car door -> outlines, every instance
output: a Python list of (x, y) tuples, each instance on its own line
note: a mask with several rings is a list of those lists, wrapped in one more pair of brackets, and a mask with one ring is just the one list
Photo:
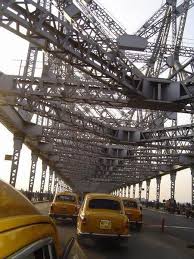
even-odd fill
[(10, 259), (57, 259), (57, 257), (54, 242), (52, 238), (50, 237), (49, 237), (37, 241), (27, 246), (20, 250), (8, 257)]

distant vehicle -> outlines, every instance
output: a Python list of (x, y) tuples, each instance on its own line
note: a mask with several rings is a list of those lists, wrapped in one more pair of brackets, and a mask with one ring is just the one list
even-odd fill
[(125, 213), (123, 204), (121, 199), (112, 195), (95, 193), (91, 193), (86, 195), (82, 205), (78, 216), (77, 227), (77, 236), (79, 241), (81, 241), (86, 237), (97, 239), (106, 238), (116, 239), (119, 242), (126, 241), (130, 235), (129, 234), (129, 221)]
[(29, 200), (18, 191), (8, 184), (0, 180), (0, 258), (21, 259), (38, 259), (42, 258), (49, 259), (70, 259), (74, 258), (81, 259), (86, 259), (86, 257), (81, 249), (73, 238), (68, 243), (63, 251), (60, 245), (55, 224), (51, 218), (45, 215), (40, 214), (40, 213)]
[(126, 215), (127, 215), (130, 223), (130, 226), (135, 226), (138, 231), (140, 231), (142, 227), (143, 221), (142, 222), (143, 217), (142, 212), (142, 207), (136, 199), (128, 198), (122, 198)]
[(56, 194), (54, 199), (50, 207), (49, 215), (52, 217), (57, 218), (63, 218), (63, 219), (67, 218), (71, 218), (74, 223), (76, 223), (79, 210), (80, 207), (79, 202), (79, 198), (77, 194), (76, 193), (66, 192), (61, 192)]

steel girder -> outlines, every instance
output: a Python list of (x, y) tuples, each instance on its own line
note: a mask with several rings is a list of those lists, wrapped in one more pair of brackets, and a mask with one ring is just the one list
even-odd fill
[(29, 187), (29, 191), (32, 192), (33, 192), (34, 182), (35, 178), (36, 168), (38, 158), (37, 154), (33, 154), (32, 152), (31, 157), (31, 168), (30, 172)]
[[(48, 52), (55, 54), (56, 57), (69, 63), (76, 67), (80, 70), (97, 78), (106, 85), (110, 85), (114, 90), (115, 86), (119, 91), (119, 85), (126, 89), (125, 91), (130, 92), (136, 95), (141, 95), (138, 89), (133, 85), (139, 84), (133, 78), (128, 76), (135, 72), (134, 66), (123, 58), (122, 59), (111, 45), (103, 45), (95, 43), (90, 34), (93, 31), (91, 27), (87, 33), (87, 30), (77, 23), (77, 28), (75, 29), (65, 20), (60, 17), (57, 17), (38, 4), (34, 1), (28, 0), (20, 1), (19, 3), (11, 1), (2, 1), (0, 10), (2, 19), (0, 25), (22, 37), (46, 50)], [(29, 10), (34, 7), (36, 9), (32, 14)], [(17, 24), (17, 28), (13, 27), (13, 23)], [(113, 51), (112, 55), (108, 54), (108, 51)], [(38, 40), (34, 39), (37, 34)], [(53, 37), (55, 33), (58, 37)], [(38, 41), (43, 38), (42, 42)], [(47, 22), (48, 20), (53, 22)]]
[(42, 161), (42, 169), (41, 182), (40, 189), (40, 193), (43, 193), (44, 191), (45, 186), (46, 174), (47, 166), (44, 161), (43, 163)]
[(49, 175), (48, 188), (48, 193), (52, 194), (50, 193), (52, 193), (52, 189), (53, 177), (54, 173), (51, 167), (49, 169)]
[[(50, 61), (54, 67), (56, 62), (61, 59), (74, 66), (69, 71), (74, 71), (73, 78), (68, 75), (65, 66), (60, 64), (61, 71), (55, 70), (56, 79), (52, 80), (48, 77), (44, 78), (15, 77), (17, 86), (15, 90), (16, 102), (8, 103), (36, 115), (36, 123), (43, 128), (42, 135), (35, 139), (47, 144), (49, 141), (52, 145), (51, 150), (44, 151), (51, 158), (55, 156), (56, 171), (70, 178), (75, 182), (79, 179), (82, 186), (87, 182), (92, 183), (97, 182), (104, 183), (108, 190), (117, 185), (122, 186), (124, 182), (135, 183), (158, 175), (159, 171), (169, 171), (175, 163), (181, 165), (180, 158), (181, 153), (192, 155), (193, 148), (192, 141), (193, 124), (179, 127), (161, 128), (168, 119), (168, 114), (159, 112), (153, 113), (146, 111), (130, 109), (127, 107), (149, 107), (153, 109), (164, 109), (164, 104), (166, 110), (176, 111), (182, 109), (187, 102), (192, 100), (192, 81), (188, 84), (181, 88), (183, 104), (171, 107), (171, 103), (162, 103), (160, 94), (153, 98), (153, 91), (149, 96), (151, 100), (145, 106), (145, 99), (138, 99), (142, 94), (144, 87), (145, 80), (142, 81), (141, 73), (122, 55), (118, 57), (115, 42), (110, 40), (111, 44), (106, 42), (109, 36), (97, 22), (92, 20), (87, 16), (88, 8), (105, 22), (105, 27), (109, 26), (107, 22), (111, 20), (110, 30), (112, 35), (120, 35), (124, 32), (110, 17), (106, 18), (95, 2), (90, 1), (87, 6), (80, 6), (81, 11), (73, 26), (61, 17), (55, 17), (50, 9), (41, 4), (38, 5), (35, 1), (0, 1), (1, 11), (2, 16), (1, 25), (22, 37), (27, 39), (42, 48), (50, 52)], [(149, 87), (163, 91), (163, 87), (168, 88), (171, 80), (155, 79), (146, 79)], [(115, 143), (125, 152), (126, 156), (110, 151), (115, 148)], [(187, 67), (179, 67), (170, 78), (175, 77)], [(157, 52), (156, 45), (149, 43), (148, 46), (153, 46), (149, 53)], [(90, 74), (89, 81), (84, 74), (79, 72), (78, 69)], [(34, 5), (34, 12), (30, 12), (27, 6)], [(165, 17), (166, 28), (169, 28), (169, 21)], [(158, 53), (154, 61), (160, 63)], [(136, 138), (129, 137), (136, 131)], [(173, 44), (168, 51), (173, 53)], [(57, 78), (64, 75), (65, 80)], [(60, 29), (57, 34), (56, 24)], [(182, 50), (179, 45), (179, 55)], [(156, 118), (162, 121), (156, 123)], [(111, 111), (110, 108), (114, 109), (114, 115)], [(92, 41), (96, 39), (97, 45)], [(111, 55), (106, 53), (111, 50)], [(188, 66), (193, 66), (191, 61)], [(22, 31), (22, 27), (28, 29)], [(154, 106), (153, 101), (157, 100)], [(112, 144), (111, 148), (106, 147)], [(181, 15), (185, 16), (185, 11)], [(38, 30), (42, 26), (42, 31)], [(158, 26), (158, 31), (162, 28)], [(58, 38), (53, 36), (58, 34)], [(166, 49), (168, 44), (164, 44)], [(14, 24), (18, 25), (17, 29)]]
[[(104, 87), (98, 83), (96, 88), (94, 85), (97, 81), (83, 81), (79, 82), (76, 80), (74, 84), (72, 78), (71, 83), (64, 82), (63, 80), (47, 80), (39, 78), (31, 78), (12, 76), (7, 79), (13, 79), (13, 88), (6, 92), (7, 96), (20, 96), (16, 103), (19, 105), (27, 101), (24, 100), (34, 100), (38, 97), (47, 101), (58, 102), (67, 106), (73, 103), (79, 104), (80, 109), (83, 105), (83, 109), (92, 110), (96, 113), (97, 110), (102, 112), (93, 116), (105, 123), (107, 122), (113, 126), (124, 126), (146, 127), (150, 128), (162, 125), (167, 119), (171, 117), (172, 112), (170, 113), (154, 111), (144, 111), (127, 108), (130, 101), (124, 96)], [(5, 89), (0, 89), (5, 94)], [(89, 106), (85, 107), (87, 103)], [(116, 114), (117, 118), (114, 118)], [(117, 111), (114, 109), (117, 108)]]
[(192, 205), (194, 205), (194, 169), (192, 166), (191, 169), (191, 174), (192, 182), (191, 180), (192, 188), (191, 194), (192, 196)]
[(15, 187), (16, 183), (18, 169), (19, 163), (20, 154), (22, 147), (23, 142), (23, 138), (20, 136), (18, 136), (14, 135), (14, 148), (12, 162), (10, 177), (10, 184)]
[[(155, 96), (155, 91), (151, 93), (151, 98), (153, 98), (154, 102), (150, 99), (140, 98), (145, 94), (144, 98), (149, 93), (145, 93), (145, 86), (150, 85), (149, 89), (152, 91), (156, 88), (164, 87), (175, 88), (163, 80), (145, 80), (141, 77), (133, 76), (139, 73), (129, 61), (119, 52), (119, 57), (117, 52), (113, 55), (115, 51), (114, 46), (112, 50), (112, 45), (99, 45), (92, 40), (90, 34), (92, 29), (90, 27), (88, 33), (86, 33), (86, 28), (83, 28), (76, 22), (77, 30), (68, 24), (66, 20), (60, 18), (55, 16), (33, 1), (24, 1), (17, 5), (11, 1), (7, 3), (2, 0), (1, 3), (2, 8), (1, 9), (2, 17), (0, 25), (22, 37), (32, 42), (48, 52), (53, 53), (54, 56), (67, 62), (82, 71), (92, 76), (111, 88), (128, 96), (136, 96), (135, 106), (139, 106), (137, 101), (139, 97), (139, 105), (149, 108), (154, 108), (158, 107), (154, 105), (155, 101), (161, 99), (160, 95)], [(181, 104), (177, 104), (172, 101), (163, 100), (159, 103), (166, 110), (169, 104), (172, 110), (182, 110), (185, 106)], [(32, 16), (28, 7), (32, 7), (36, 9)], [(56, 28), (66, 28), (67, 32), (56, 30)], [(32, 25), (37, 23), (39, 28), (42, 27), (41, 31), (35, 26)], [(57, 38), (51, 36), (55, 34), (59, 36)], [(3, 7), (9, 5), (9, 10)], [(40, 15), (34, 15), (37, 11)], [(53, 22), (47, 23), (48, 19)], [(111, 57), (108, 51), (111, 51)], [(42, 20), (38, 19), (42, 16)], [(35, 33), (38, 37), (34, 37)], [(12, 25), (17, 25), (16, 28)], [(45, 39), (41, 41), (38, 39)], [(102, 42), (103, 38), (99, 41)], [(31, 32), (33, 37), (31, 37)]]
[[(144, 24), (136, 33), (137, 35), (142, 36), (148, 38), (152, 37), (155, 33), (156, 34), (161, 27), (162, 22), (164, 18), (165, 17), (161, 17), (164, 12), (171, 6), (173, 7), (174, 3), (176, 5), (176, 0), (170, 1), (167, 0), (166, 3), (159, 8)], [(184, 4), (184, 2), (176, 6), (175, 15), (176, 17), (177, 18), (183, 14), (185, 13)], [(187, 0), (189, 7), (188, 5), (188, 9), (192, 8), (194, 6), (194, 2), (193, 0), (189, 0), (188, 2)]]

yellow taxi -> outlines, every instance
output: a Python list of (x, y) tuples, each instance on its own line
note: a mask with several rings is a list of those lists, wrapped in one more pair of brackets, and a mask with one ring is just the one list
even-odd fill
[(116, 239), (119, 241), (123, 241), (128, 239), (129, 235), (129, 221), (125, 213), (123, 204), (121, 199), (112, 195), (95, 193), (89, 193), (91, 194), (86, 194), (85, 198), (79, 212), (77, 223), (77, 235), (78, 241), (82, 241), (84, 237), (103, 238), (109, 238)]
[(130, 198), (122, 198), (122, 199), (124, 206), (125, 212), (129, 220), (130, 224), (130, 226), (134, 226), (135, 225), (137, 230), (140, 231), (142, 227), (143, 222), (142, 220), (143, 218), (142, 213), (142, 209), (140, 205), (139, 204), (136, 199)]
[(52, 220), (48, 216), (42, 215), (39, 212), (32, 204), (32, 203), (19, 192), (17, 191), (11, 186), (0, 180), (0, 258), (13, 258), (17, 259), (24, 258), (59, 258), (63, 252), (60, 248), (57, 235), (56, 228)]
[(66, 192), (61, 192), (56, 194), (54, 199), (50, 207), (49, 215), (52, 217), (57, 218), (70, 218), (75, 222), (77, 221), (77, 217), (79, 210), (79, 198), (77, 194), (76, 193)]
[(41, 215), (40, 213), (28, 199), (8, 184), (0, 180), (0, 258), (2, 259), (6, 258), (11, 259), (59, 259), (73, 259), (71, 258), (83, 259), (87, 258), (79, 246), (74, 238), (70, 239), (65, 248), (60, 246), (56, 228), (54, 223), (51, 218), (45, 215)]

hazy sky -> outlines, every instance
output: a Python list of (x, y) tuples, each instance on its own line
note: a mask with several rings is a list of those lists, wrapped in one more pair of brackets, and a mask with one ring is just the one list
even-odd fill
[[(121, 0), (117, 1), (109, 0), (98, 0), (126, 29), (129, 34), (134, 33), (165, 1), (157, 0)], [(5, 30), (0, 27), (0, 71), (9, 74), (17, 74), (19, 69), (20, 59), (25, 60), (28, 47), (28, 43)], [(11, 161), (5, 161), (4, 158), (5, 154), (12, 154), (13, 150), (13, 139), (12, 134), (7, 131), (1, 124), (0, 127), (0, 178), (9, 181)], [(176, 199), (182, 202), (191, 201), (191, 180), (190, 169), (179, 172), (177, 175), (176, 190)], [(30, 151), (23, 145), (16, 187), (19, 188), (27, 189), (31, 163)], [(165, 199), (169, 198), (170, 192), (170, 185), (169, 176), (162, 177), (161, 190), (161, 199)], [(37, 166), (37, 172), (35, 180), (35, 190), (39, 190), (40, 186), (41, 168), (41, 162), (39, 159)], [(189, 22), (186, 27), (188, 34), (185, 40), (188, 44), (192, 44), (194, 36), (191, 30), (191, 23)], [(151, 199), (155, 199), (155, 194), (156, 184), (154, 179), (151, 183)], [(189, 15), (189, 21), (193, 16), (193, 9)], [(48, 182), (48, 174), (47, 172), (46, 187)], [(178, 124), (182, 124), (182, 119), (180, 119)], [(145, 190), (142, 195), (145, 196)], [(145, 189), (145, 182), (143, 186)]]

